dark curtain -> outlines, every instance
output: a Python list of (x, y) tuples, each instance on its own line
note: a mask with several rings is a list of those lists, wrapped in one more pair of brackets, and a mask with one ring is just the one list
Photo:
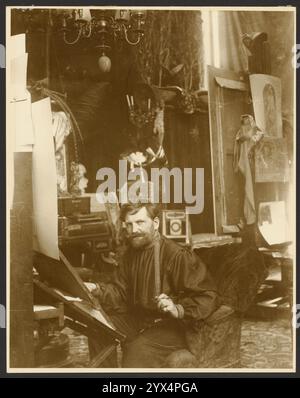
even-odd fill
[[(190, 216), (192, 231), (193, 234), (198, 233), (214, 232), (213, 211), (212, 184), (211, 165), (210, 142), (209, 126), (208, 117), (208, 113), (196, 113), (192, 115), (187, 115), (174, 110), (167, 109), (165, 113), (165, 149), (169, 164), (169, 168), (179, 167), (183, 173), (184, 168), (192, 168), (193, 172), (193, 194), (195, 194), (195, 168), (204, 168), (204, 211), (200, 214)], [(171, 208), (180, 208), (180, 205), (174, 203), (169, 206)]]
[[(143, 41), (140, 45), (132, 49), (132, 53), (135, 64), (144, 82), (158, 86), (177, 85), (186, 90), (193, 90), (198, 89), (203, 82), (203, 44), (201, 28), (202, 24), (201, 11), (179, 10), (161, 10), (159, 11), (148, 11), (147, 16)], [(173, 74), (173, 68), (183, 66), (179, 71)]]
[(293, 100), (294, 76), (294, 71), (292, 63), (294, 40), (294, 12), (284, 11), (273, 12), (269, 11), (264, 12), (258, 11), (221, 11), (219, 15), (220, 53), (221, 68), (237, 71), (247, 70), (247, 55), (241, 40), (243, 34), (255, 32), (266, 32), (270, 43), (271, 53), (271, 74), (280, 78), (282, 83), (282, 108), (283, 118), (293, 125), (293, 109), (294, 105)]

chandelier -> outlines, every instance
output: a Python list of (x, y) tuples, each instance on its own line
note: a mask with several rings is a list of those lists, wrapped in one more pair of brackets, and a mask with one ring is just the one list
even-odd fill
[(134, 46), (139, 44), (143, 38), (146, 13), (144, 10), (130, 10), (126, 9), (110, 10), (97, 10), (95, 15), (88, 8), (72, 10), (68, 13), (64, 13), (62, 21), (62, 32), (64, 42), (68, 45), (73, 45), (84, 39), (88, 39), (92, 38), (97, 40), (96, 48), (99, 48), (100, 56), (98, 62), (99, 67), (102, 72), (109, 72), (111, 67), (111, 63), (110, 59), (107, 55), (111, 48), (110, 41), (124, 40), (130, 45)]

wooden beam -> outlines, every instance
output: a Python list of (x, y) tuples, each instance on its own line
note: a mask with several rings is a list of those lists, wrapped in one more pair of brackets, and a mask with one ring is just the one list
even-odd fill
[(10, 216), (10, 303), (9, 308), (10, 330), (10, 355), (9, 366), (15, 368), (34, 367), (34, 350), (33, 329), (34, 325), (33, 314), (33, 253), (32, 242), (33, 238), (32, 223), (32, 152), (19, 152), (14, 154), (14, 169), (15, 173), (14, 184), (14, 195), (13, 206)]

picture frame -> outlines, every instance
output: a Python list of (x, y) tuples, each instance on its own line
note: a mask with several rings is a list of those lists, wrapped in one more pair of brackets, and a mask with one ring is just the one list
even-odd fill
[(261, 140), (260, 144), (256, 147), (255, 152), (255, 183), (280, 182), (284, 183), (289, 181), (289, 172), (288, 161), (287, 144), (285, 138), (270, 138), (266, 137)]
[(255, 119), (258, 127), (263, 131), (265, 135), (275, 138), (282, 138), (282, 106), (281, 101), (282, 95), (281, 82), (280, 78), (274, 76), (262, 74), (254, 74), (249, 77)]

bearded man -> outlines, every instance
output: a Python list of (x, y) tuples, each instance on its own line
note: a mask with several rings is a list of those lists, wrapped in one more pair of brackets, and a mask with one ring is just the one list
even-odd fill
[(120, 216), (121, 220), (125, 225), (129, 246), (119, 267), (116, 283), (104, 284), (99, 283), (93, 293), (98, 296), (106, 311), (111, 315), (111, 319), (115, 326), (128, 337), (123, 347), (122, 368), (155, 368), (168, 367), (167, 358), (171, 356), (177, 351), (187, 350), (186, 331), (192, 324), (209, 316), (216, 307), (216, 292), (214, 284), (203, 262), (191, 251), (160, 235), (159, 230), (159, 207), (151, 203), (129, 204), (122, 205)]

